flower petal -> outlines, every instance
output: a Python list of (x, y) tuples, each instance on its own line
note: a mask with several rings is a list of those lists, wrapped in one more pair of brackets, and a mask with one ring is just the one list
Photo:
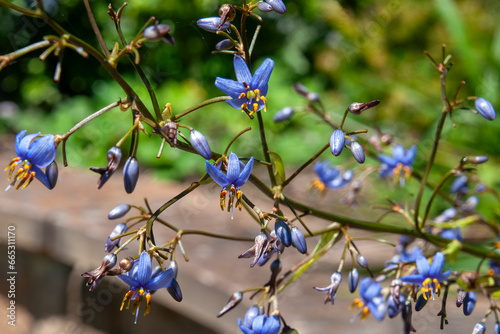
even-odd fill
[(245, 98), (237, 99), (229, 99), (225, 101), (227, 103), (233, 107), (233, 108), (238, 109), (242, 109), (242, 104), (247, 102), (246, 96)]
[(240, 162), (238, 157), (235, 153), (231, 152), (228, 159), (227, 170), (227, 178), (229, 181), (229, 183), (234, 184), (236, 180), (237, 180), (240, 174)]
[(147, 290), (150, 291), (154, 291), (162, 288), (166, 288), (170, 286), (174, 277), (174, 273), (172, 269), (167, 269), (158, 276), (155, 277), (147, 282), (147, 284), (143, 287)]
[[(21, 136), (21, 134), (26, 132), (27, 131), (23, 130), (16, 137), (16, 154), (17, 152), (19, 158), (25, 160), (23, 159), (27, 159), (27, 155), (33, 139), (37, 137), (40, 133), (39, 133), (32, 134), (24, 136), (26, 135)], [(19, 136), (19, 141), (18, 139)]]
[(220, 186), (225, 187), (230, 184), (228, 178), (216, 167), (210, 163), (211, 162), (206, 161), (206, 169), (207, 173), (211, 176), (214, 181), (220, 185)]
[(419, 284), (420, 286), (422, 282), (427, 278), (422, 275), (418, 274), (411, 274), (413, 275), (409, 275), (401, 277), (401, 280), (406, 283), (415, 284)]
[(272, 315), (267, 318), (261, 331), (262, 334), (276, 334), (278, 333), (281, 326), (279, 316), (276, 315)]
[(430, 267), (428, 275), (429, 277), (436, 278), (441, 273), (443, 266), (445, 257), (443, 253), (439, 252), (437, 252), (434, 256), (432, 264)]
[(416, 154), (417, 147), (418, 146), (414, 145), (406, 152), (403, 163), (406, 165), (412, 165), (414, 159)]
[(421, 256), (420, 256), (416, 258), (416, 266), (419, 274), (423, 276), (428, 276), (430, 268), (430, 266), (427, 259), (425, 257)]
[(117, 277), (125, 283), (129, 285), (130, 289), (134, 289), (138, 287), (139, 286), (139, 282), (132, 277), (128, 275), (118, 275)]
[(145, 251), (144, 250), (141, 254), (139, 259), (137, 272), (135, 277), (139, 283), (141, 287), (144, 287), (148, 282), (151, 278), (152, 271), (150, 255)]
[(15, 143), (15, 147), (17, 155), (22, 159), (25, 158), (20, 156), (22, 155), (26, 154), (24, 153), (20, 150), (21, 146), (21, 142), (24, 137), (25, 136), (27, 131), (25, 130), (21, 130), (16, 136)]
[(250, 86), (253, 89), (257, 89), (261, 90), (261, 95), (267, 95), (267, 89), (266, 87), (270, 78), (274, 65), (274, 61), (268, 57), (257, 70), (252, 78)]
[(252, 79), (252, 76), (250, 71), (245, 61), (241, 56), (235, 54), (233, 64), (234, 64), (234, 68), (238, 82), (242, 83), (244, 82), (248, 84), (249, 85)]
[(405, 151), (403, 147), (404, 146), (399, 145), (395, 145), (393, 148), (393, 158), (398, 161), (403, 161), (405, 157)]
[(385, 155), (377, 155), (377, 157), (382, 163), (387, 165), (391, 168), (393, 168), (397, 165), (397, 161), (392, 157)]
[[(56, 155), (55, 142), (55, 137), (52, 135), (46, 135), (36, 140), (36, 141), (31, 144), (27, 153), (27, 159), (34, 164), (41, 168), (48, 166), (54, 160)], [(25, 139), (28, 137), (30, 136), (26, 136)]]
[(32, 165), (31, 169), (34, 173), (35, 171), (35, 178), (37, 179), (45, 186), (49, 189), (53, 189), (53, 187), (51, 187), (51, 185), (45, 173), (39, 168), (35, 165)]
[(233, 80), (217, 77), (215, 82), (215, 86), (225, 93), (232, 97), (233, 99), (237, 99), (240, 95), (242, 93), (246, 92), (246, 90), (243, 84), (239, 82)]
[(246, 183), (251, 173), (253, 168), (254, 159), (255, 158), (251, 157), (248, 162), (239, 175), (239, 176), (235, 182), (234, 181), (234, 186), (239, 187)]

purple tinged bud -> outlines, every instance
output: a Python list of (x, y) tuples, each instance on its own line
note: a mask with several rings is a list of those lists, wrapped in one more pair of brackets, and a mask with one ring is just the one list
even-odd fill
[(217, 49), (215, 50), (228, 50), (234, 47), (234, 42), (229, 39), (224, 39), (216, 44), (215, 48)]
[(349, 105), (348, 109), (349, 111), (350, 112), (356, 115), (358, 115), (362, 113), (362, 112), (375, 106), (379, 104), (380, 102), (379, 100), (375, 100), (370, 102), (365, 103), (361, 103), (355, 102)]
[(183, 298), (181, 289), (176, 279), (174, 279), (176, 278), (172, 279), (171, 285), (166, 288), (169, 293), (175, 301), (180, 302), (181, 302)]
[(460, 175), (454, 180), (450, 188), (450, 193), (454, 194), (457, 193), (462, 190), (467, 189), (468, 178), (467, 175)]
[(156, 24), (146, 28), (144, 31), (144, 37), (146, 40), (153, 41), (158, 41), (163, 40), (167, 42), (172, 45), (174, 45), (174, 39), (169, 33), (171, 29), (170, 26), (162, 24)]
[(399, 303), (400, 298), (401, 294), (401, 288), (403, 283), (401, 279), (397, 278), (392, 281), (390, 287), (390, 294), (393, 300), (397, 303)]
[(206, 138), (205, 137), (205, 136), (198, 131), (194, 129), (190, 131), (190, 139), (192, 147), (203, 157), (208, 160), (211, 159), (212, 153)]
[(267, 248), (268, 244), (268, 238), (266, 234), (264, 233), (260, 233), (255, 239), (255, 243), (254, 245), (255, 249), (254, 254), (255, 252), (254, 257), (250, 265), (250, 267), (254, 267), (263, 255)]
[(293, 226), (291, 230), (292, 240), (292, 245), (297, 248), (300, 253), (305, 254), (307, 251), (307, 244), (305, 238), (305, 237), (299, 229), (295, 226)]
[(354, 141), (351, 144), (351, 151), (353, 155), (357, 162), (361, 164), (364, 163), (365, 159), (365, 154), (363, 148), (358, 142)]
[(121, 204), (112, 209), (108, 214), (108, 219), (112, 220), (121, 218), (127, 214), (131, 207), (129, 204)]
[(486, 329), (486, 328), (483, 322), (480, 322), (476, 324), (473, 329), (472, 334), (484, 334)]
[(260, 2), (257, 4), (257, 8), (262, 12), (269, 12), (273, 11), (273, 7), (269, 4), (265, 2)]
[(54, 161), (47, 166), (45, 172), (49, 185), (49, 189), (53, 189), (56, 185), (58, 178), (58, 169), (57, 164), (54, 159)]
[(138, 179), (139, 175), (139, 166), (138, 162), (136, 158), (131, 156), (127, 160), (123, 169), (124, 185), (126, 192), (130, 194), (131, 193), (133, 192), (137, 184)]
[(468, 212), (473, 212), (475, 209), (479, 201), (478, 197), (474, 196), (470, 196), (460, 207), (463, 211)]
[(238, 292), (233, 293), (229, 300), (222, 310), (218, 313), (217, 317), (220, 317), (226, 313), (231, 310), (238, 305), (241, 301), (243, 297), (243, 293), (240, 291), (236, 291)]
[(219, 17), (209, 17), (205, 18), (202, 18), (197, 21), (197, 25), (201, 28), (207, 31), (215, 33), (220, 30), (226, 30), (230, 28), (230, 22), (224, 22), (220, 28), (219, 27), (219, 26), (221, 22), (221, 18)]
[(333, 155), (336, 156), (340, 155), (344, 147), (345, 143), (345, 136), (344, 132), (340, 129), (335, 129), (337, 130), (334, 130), (330, 138), (330, 148)]
[(311, 102), (315, 102), (319, 101), (319, 96), (318, 94), (314, 92), (310, 92), (304, 85), (300, 83), (296, 83), (293, 87), (296, 92)]
[(276, 235), (279, 240), (284, 246), (288, 247), (292, 245), (292, 238), (291, 231), (288, 225), (282, 220), (278, 219), (275, 224), (275, 231)]
[(424, 294), (420, 294), (415, 305), (415, 311), (419, 312), (419, 311), (423, 309), (423, 308), (426, 304), (427, 303), (427, 299), (424, 298)]
[(484, 192), (487, 188), (487, 186), (483, 183), (478, 183), (475, 188), (474, 190), (476, 193), (480, 193)]
[(279, 259), (275, 259), (277, 260), (273, 261), (270, 267), (272, 274), (275, 277), (281, 272), (282, 268), (281, 261)]
[(482, 116), (488, 120), (493, 120), (496, 118), (496, 114), (494, 109), (491, 103), (487, 100), (481, 97), (478, 97), (475, 101), (475, 105), (476, 109), (479, 113)]
[(106, 168), (90, 167), (90, 170), (95, 172), (101, 175), (98, 184), (98, 189), (102, 188), (102, 187), (117, 169), (121, 159), (122, 155), (120, 148), (115, 146), (108, 150), (107, 155), (108, 164)]
[(116, 265), (117, 260), (117, 256), (113, 253), (109, 253), (111, 254), (107, 254), (103, 259), (102, 266), (103, 264), (106, 271), (112, 268)]
[(283, 122), (288, 120), (293, 116), (294, 110), (293, 108), (289, 107), (285, 107), (277, 112), (274, 116), (273, 120), (275, 124), (276, 123)]
[(357, 261), (359, 265), (363, 268), (367, 268), (368, 266), (368, 262), (364, 256), (359, 254), (358, 254), (356, 258)]
[(134, 263), (134, 262), (133, 258), (129, 257), (122, 259), (119, 264), (119, 266), (124, 272), (128, 272), (128, 271), (132, 270)]
[(264, 2), (268, 3), (272, 8), (274, 11), (280, 14), (284, 14), (286, 11), (286, 7), (283, 2), (282, 0), (264, 0)]
[(356, 268), (353, 268), (349, 273), (348, 277), (349, 289), (350, 292), (353, 293), (356, 291), (359, 281), (359, 274)]
[(476, 304), (476, 296), (475, 292), (471, 291), (469, 292), (467, 292), (463, 301), (463, 312), (465, 316), (469, 316), (472, 312)]
[(487, 162), (489, 158), (487, 157), (489, 156), (472, 156), (468, 157), (468, 159), (471, 163), (476, 164), (481, 164)]
[(171, 260), (167, 269), (172, 269), (173, 273), (174, 273), (174, 277), (175, 279), (177, 278), (178, 270), (178, 266), (176, 261), (174, 260), (172, 260), (172, 262)]
[(456, 306), (458, 307), (462, 306), (462, 305), (467, 294), (467, 291), (466, 291), (459, 287), (457, 290), (457, 297)]
[(119, 245), (120, 239), (111, 240), (111, 239), (120, 235), (126, 232), (127, 228), (126, 224), (122, 223), (118, 224), (117, 224), (106, 240), (104, 248), (105, 252), (111, 252), (116, 245)]

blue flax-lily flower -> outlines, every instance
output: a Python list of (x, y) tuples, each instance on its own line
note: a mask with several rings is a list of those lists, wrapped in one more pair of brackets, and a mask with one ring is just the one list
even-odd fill
[(381, 285), (377, 282), (372, 280), (372, 279), (368, 277), (363, 279), (360, 283), (360, 298), (355, 299), (352, 307), (358, 307), (359, 311), (356, 313), (355, 317), (361, 313), (361, 319), (364, 320), (371, 312), (377, 320), (381, 322), (384, 318), (386, 313), (386, 305), (384, 301), (383, 295), (381, 293)]
[(225, 175), (218, 167), (213, 165), (208, 161), (206, 161), (206, 170), (213, 180), (223, 187), (220, 196), (220, 201), (221, 209), (225, 210), (225, 203), (226, 195), (229, 189), (229, 203), (228, 210), (231, 210), (231, 217), (233, 217), (232, 211), (234, 204), (235, 197), (236, 199), (236, 203), (241, 211), (241, 198), (242, 194), (239, 188), (247, 181), (252, 171), (254, 159), (252, 156), (246, 165), (246, 166), (240, 161), (237, 155), (231, 152), (228, 159), (227, 166), (227, 171)]
[(393, 147), (393, 156), (379, 155), (377, 157), (382, 163), (379, 172), (379, 177), (384, 177), (393, 175), (395, 180), (397, 180), (401, 174), (402, 169), (404, 171), (404, 175), (407, 179), (411, 176), (412, 168), (416, 152), (417, 147), (414, 145), (409, 149), (405, 152), (405, 150), (402, 145), (397, 145)]
[[(263, 314), (253, 317), (252, 319), (248, 318), (252, 323), (242, 323), (241, 317), (238, 321), (239, 327), (243, 333), (248, 334), (278, 334), (281, 326), (280, 319), (278, 315), (274, 315), (268, 316)], [(247, 317), (244, 318), (247, 320)]]
[(237, 81), (216, 77), (215, 86), (232, 98), (225, 101), (236, 109), (240, 109), (246, 112), (251, 116), (256, 112), (262, 110), (266, 111), (266, 97), (268, 89), (268, 82), (274, 66), (274, 61), (269, 58), (267, 58), (252, 76), (250, 71), (244, 59), (237, 55), (234, 58), (234, 65)]
[(431, 266), (425, 257), (421, 256), (417, 257), (416, 264), (418, 274), (412, 274), (402, 277), (401, 280), (406, 283), (413, 284), (417, 284), (422, 286), (422, 292), (425, 299), (427, 299), (429, 292), (434, 300), (434, 293), (439, 293), (440, 289), (440, 283), (446, 280), (449, 276), (451, 272), (451, 269), (443, 273), (442, 271), (445, 257), (442, 252), (437, 252), (434, 256)]
[(329, 167), (330, 161), (325, 161), (321, 162), (317, 161), (314, 166), (314, 170), (318, 176), (315, 180), (313, 186), (317, 188), (321, 191), (324, 191), (325, 187), (333, 189), (336, 189), (344, 187), (351, 181), (354, 173), (350, 170), (341, 173), (339, 169), (334, 167)]
[(159, 274), (153, 275), (151, 260), (150, 255), (145, 251), (143, 251), (138, 260), (135, 261), (132, 270), (122, 275), (117, 275), (118, 278), (130, 286), (129, 290), (123, 300), (120, 310), (122, 310), (125, 304), (127, 309), (129, 308), (130, 302), (133, 298), (134, 301), (133, 314), (135, 314), (135, 323), (137, 322), (138, 310), (144, 295), (146, 299), (146, 308), (144, 314), (145, 316), (149, 313), (151, 306), (151, 292), (164, 288), (167, 288), (171, 285), (175, 275), (173, 269), (168, 269)]
[(14, 177), (12, 183), (6, 188), (8, 189), (19, 181), (16, 187), (18, 190), (22, 185), (24, 189), (36, 178), (49, 189), (53, 189), (53, 184), (49, 180), (47, 176), (41, 169), (47, 167), (53, 162), (56, 155), (55, 137), (49, 134), (36, 139), (40, 133), (26, 135), (26, 129), (17, 134), (15, 146), (17, 157), (11, 161), (5, 170), (9, 170), (9, 175), (9, 181), (16, 167), (21, 165)]

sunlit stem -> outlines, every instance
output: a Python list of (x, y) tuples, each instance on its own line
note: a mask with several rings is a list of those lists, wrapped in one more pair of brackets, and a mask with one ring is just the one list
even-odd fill
[(124, 136), (118, 141), (116, 145), (117, 147), (121, 147), (121, 146), (123, 143), (137, 127), (138, 127), (139, 123), (138, 121), (135, 121), (134, 124)]
[(345, 122), (347, 116), (349, 112), (349, 108), (346, 108), (346, 109), (343, 116), (342, 120), (340, 124), (339, 129), (342, 129)]
[(456, 174), (456, 170), (452, 170), (445, 174), (445, 175), (434, 189), (434, 190), (427, 204), (424, 216), (420, 224), (422, 229), (425, 227), (426, 221), (430, 212), (430, 209), (433, 202), (435, 198), (439, 191), (448, 179), (452, 176)]
[(104, 53), (108, 58), (110, 54), (102, 35), (96, 22), (90, 6), (88, 0), (84, 0), (84, 2), (88, 17), (91, 24), (93, 30)]
[(35, 43), (28, 46), (20, 49), (8, 54), (0, 56), (0, 70), (4, 68), (9, 62), (20, 57), (38, 49), (46, 47), (47, 47), (52, 43), (49, 41), (41, 41), (36, 43)]
[(325, 146), (324, 146), (312, 157), (301, 166), (289, 177), (283, 182), (281, 186), (283, 188), (287, 185), (299, 174), (308, 166), (313, 162), (326, 150), (331, 146), (328, 142)]
[(245, 133), (251, 130), (251, 127), (249, 127), (239, 132), (230, 142), (227, 146), (225, 150), (223, 155), (226, 156), (228, 151), (231, 146), (236, 140), (238, 138)]
[(201, 103), (186, 110), (178, 114), (172, 116), (172, 117), (171, 121), (175, 121), (188, 114), (196, 110), (211, 104), (219, 102), (224, 102), (232, 97), (228, 96), (219, 96), (221, 97), (217, 97), (201, 102)]
[(250, 45), (249, 50), (249, 54), (251, 55), (253, 51), (256, 41), (256, 40), (261, 28), (261, 25), (258, 25), (255, 32)]

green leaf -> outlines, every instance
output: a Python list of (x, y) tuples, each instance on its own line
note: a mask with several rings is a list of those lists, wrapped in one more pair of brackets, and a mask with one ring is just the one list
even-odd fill
[(274, 152), (269, 152), (269, 153), (273, 158), (276, 171), (275, 176), (279, 176), (279, 177), (281, 180), (282, 181), (277, 183), (280, 184), (284, 181), (287, 179), (286, 178), (283, 160), (282, 159), (279, 154), (278, 154)]

